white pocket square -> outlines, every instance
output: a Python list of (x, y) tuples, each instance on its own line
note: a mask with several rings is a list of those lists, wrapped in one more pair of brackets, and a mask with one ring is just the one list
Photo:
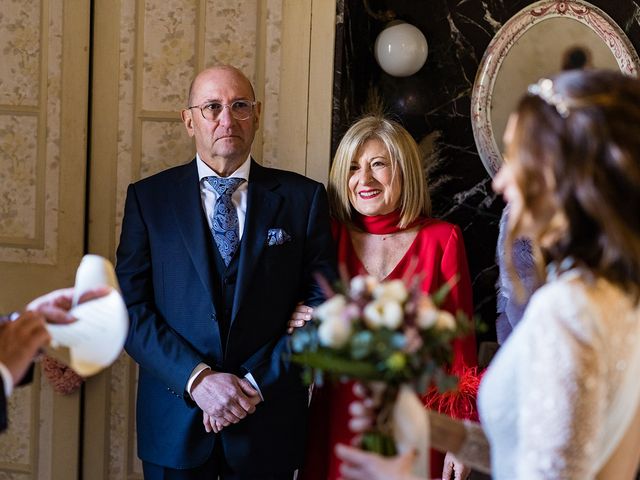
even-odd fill
[(267, 238), (267, 242), (268, 246), (274, 246), (281, 245), (292, 240), (291, 236), (283, 229), (279, 228), (268, 229)]

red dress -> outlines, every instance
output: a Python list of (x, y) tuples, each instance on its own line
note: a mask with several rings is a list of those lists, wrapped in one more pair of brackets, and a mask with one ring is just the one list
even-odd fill
[[(461, 309), (470, 319), (473, 313), (471, 285), (463, 239), (458, 226), (434, 219), (421, 219), (420, 228), (414, 241), (400, 261), (385, 280), (400, 279), (413, 272), (423, 276), (422, 291), (432, 294), (453, 277), (460, 276), (442, 307), (453, 314)], [(335, 455), (334, 448), (337, 443), (350, 444), (354, 436), (348, 427), (349, 418), (348, 406), (354, 399), (351, 382), (337, 385), (328, 385), (314, 389), (311, 403), (307, 455), (301, 478), (305, 480), (335, 480), (339, 478), (339, 461)], [(355, 251), (347, 227), (335, 224), (334, 231), (339, 263), (346, 269), (350, 277), (367, 273)], [(453, 341), (453, 358), (450, 372), (459, 374), (477, 366), (477, 360), (475, 336), (471, 334), (467, 337)], [(430, 463), (432, 477), (441, 477), (444, 455), (432, 449)], [(448, 412), (457, 418), (477, 418), (474, 398), (472, 405)], [(429, 393), (425, 398), (426, 402), (433, 404), (437, 393)]]

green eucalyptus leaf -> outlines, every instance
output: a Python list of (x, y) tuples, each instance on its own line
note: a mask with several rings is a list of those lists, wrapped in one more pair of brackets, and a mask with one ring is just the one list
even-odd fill
[(291, 359), (293, 362), (308, 366), (312, 368), (339, 375), (344, 375), (353, 378), (368, 380), (380, 379), (380, 375), (374, 366), (370, 362), (347, 359), (336, 355), (327, 350), (316, 352), (309, 352), (292, 355)]

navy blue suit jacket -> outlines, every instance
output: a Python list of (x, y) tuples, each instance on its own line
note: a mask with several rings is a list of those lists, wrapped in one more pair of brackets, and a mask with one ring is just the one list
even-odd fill
[[(5, 395), (4, 386), (2, 378), (0, 376), (0, 433), (8, 428), (8, 419), (7, 402), (8, 400)], [(33, 376), (33, 363), (27, 371), (25, 375), (18, 384), (18, 386), (22, 386), (31, 383)]]
[[(283, 360), (288, 347), (286, 325), (297, 302), (303, 300), (311, 306), (323, 301), (323, 293), (313, 278), (316, 271), (331, 278), (336, 271), (325, 190), (322, 185), (295, 173), (265, 168), (252, 161), (248, 187), (246, 219), (239, 255), (238, 272), (228, 337), (221, 338), (212, 284), (215, 266), (209, 252), (213, 244), (201, 203), (196, 160), (129, 185), (127, 196), (116, 270), (132, 323), (125, 348), (139, 365), (137, 420), (139, 457), (145, 461), (173, 468), (193, 468), (209, 458), (215, 441), (223, 441), (227, 462), (240, 471), (287, 471), (299, 467), (304, 453), (308, 392), (301, 382), (299, 369)], [(255, 412), (237, 424), (225, 428), (220, 434), (206, 433), (202, 424), (202, 413), (185, 391), (189, 376), (198, 362), (205, 362), (216, 370), (242, 376), (250, 372), (258, 384), (264, 399)], [(268, 246), (268, 230), (282, 228), (291, 238), (282, 245)]]
[(4, 387), (0, 381), (0, 432), (4, 431), (7, 427), (7, 408)]

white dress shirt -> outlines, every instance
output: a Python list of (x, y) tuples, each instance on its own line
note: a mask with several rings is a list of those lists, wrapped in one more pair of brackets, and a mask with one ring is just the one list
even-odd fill
[[(246, 181), (241, 183), (232, 195), (232, 202), (236, 208), (239, 226), (239, 239), (242, 239), (244, 228), (247, 204), (248, 185), (251, 163), (250, 157), (233, 173), (228, 177), (242, 178)], [(219, 196), (217, 192), (210, 188), (205, 183), (204, 178), (210, 176), (221, 177), (214, 171), (196, 154), (196, 161), (200, 184), (200, 190), (202, 205), (205, 212), (210, 231), (212, 227), (212, 218), (214, 206)]]
[[(5, 397), (8, 398), (12, 394), (14, 386), (14, 380), (12, 375), (6, 365), (0, 362), (0, 376), (2, 379), (3, 388), (5, 393)], [(2, 317), (2, 321), (16, 321), (19, 317), (19, 312), (14, 312), (6, 317)]]
[(5, 393), (5, 397), (8, 398), (11, 394), (13, 390), (13, 379), (11, 374), (7, 367), (0, 361), (0, 375), (2, 378), (3, 388)]
[[(246, 181), (241, 183), (232, 195), (232, 202), (236, 208), (239, 225), (239, 239), (242, 239), (246, 214), (247, 204), (248, 185), (251, 163), (250, 155), (245, 162), (233, 173), (228, 177), (242, 178)], [(214, 205), (219, 196), (214, 190), (206, 187), (204, 178), (210, 176), (221, 177), (205, 163), (197, 153), (196, 160), (200, 185), (200, 193), (203, 208), (205, 212), (210, 231), (212, 227), (212, 217)], [(191, 389), (194, 381), (200, 373), (207, 369), (211, 369), (210, 366), (204, 363), (199, 363), (194, 369), (191, 374), (186, 387), (187, 392), (191, 395)], [(256, 382), (250, 372), (244, 376), (258, 392), (262, 400), (264, 400)]]

